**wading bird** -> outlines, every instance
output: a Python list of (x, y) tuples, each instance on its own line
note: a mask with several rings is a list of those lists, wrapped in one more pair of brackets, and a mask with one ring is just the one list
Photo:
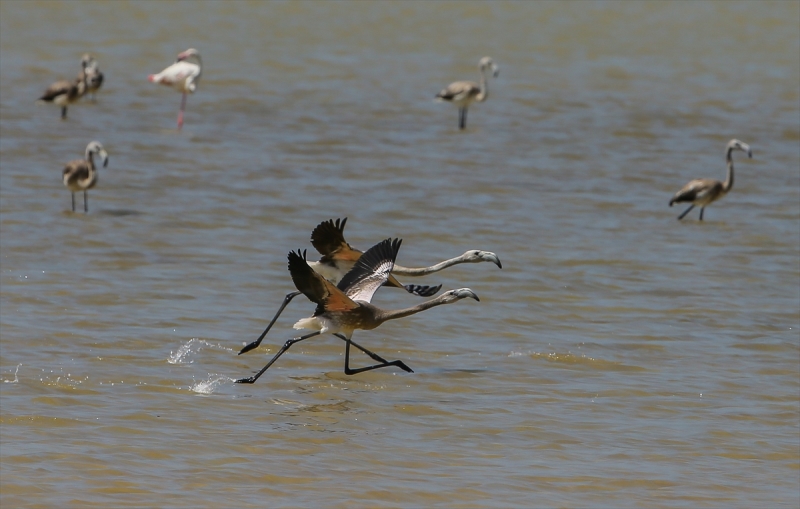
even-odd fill
[(45, 102), (54, 104), (61, 107), (61, 118), (66, 120), (67, 114), (67, 107), (78, 100), (86, 93), (87, 87), (85, 68), (86, 63), (82, 62), (83, 70), (74, 83), (67, 80), (60, 80), (51, 84), (42, 96), (38, 100), (38, 102)]
[[(322, 256), (318, 262), (307, 262), (313, 269), (334, 284), (338, 284), (343, 277), (352, 269), (363, 253), (347, 243), (343, 234), (347, 218), (335, 220), (331, 219), (321, 223), (312, 231), (311, 238), (312, 244)], [(469, 263), (492, 262), (502, 269), (502, 264), (495, 253), (478, 250), (470, 250), (460, 256), (443, 261), (433, 266), (420, 268), (410, 268), (394, 265), (393, 274), (415, 277), (431, 274), (458, 264)], [(403, 288), (408, 292), (423, 297), (428, 297), (437, 293), (442, 286), (401, 285), (391, 274), (384, 285), (391, 287)], [(294, 297), (302, 293), (298, 291), (287, 294), (279, 309), (262, 334), (257, 340), (245, 346), (239, 353), (240, 355), (258, 347), (285, 308)]]
[(727, 176), (724, 182), (713, 179), (696, 179), (689, 182), (672, 197), (669, 203), (670, 208), (674, 203), (691, 202), (691, 205), (676, 219), (680, 220), (684, 217), (697, 205), (701, 206), (699, 220), (702, 221), (703, 217), (704, 208), (728, 193), (733, 186), (734, 178), (734, 168), (732, 156), (733, 150), (740, 150), (747, 153), (748, 157), (752, 159), (752, 152), (749, 145), (733, 138), (727, 145), (726, 149), (727, 171)]
[[(174, 87), (182, 93), (182, 98), (181, 105), (178, 117), (178, 129), (182, 129), (187, 93), (194, 93), (202, 73), (202, 61), (199, 53), (196, 49), (190, 48), (178, 55), (175, 63), (165, 69), (157, 74), (149, 75), (148, 80), (152, 82)], [(197, 63), (188, 62), (187, 59), (194, 59)]]
[(72, 194), (72, 211), (75, 212), (75, 201), (74, 194), (79, 191), (83, 191), (84, 197), (84, 210), (88, 213), (88, 207), (87, 190), (93, 188), (97, 181), (97, 172), (93, 157), (95, 153), (103, 159), (103, 166), (106, 167), (108, 162), (108, 154), (99, 141), (92, 141), (86, 147), (84, 160), (73, 160), (66, 165), (63, 171), (62, 179), (65, 186), (68, 187)]
[(459, 110), (459, 129), (463, 130), (466, 126), (467, 114), (468, 106), (473, 102), (484, 102), (489, 96), (488, 88), (487, 71), (491, 70), (493, 77), (497, 78), (499, 74), (499, 69), (490, 57), (483, 57), (479, 63), (480, 74), (481, 74), (480, 84), (470, 81), (457, 81), (452, 83), (436, 95), (436, 99), (450, 102), (456, 105)]
[(78, 77), (79, 80), (85, 80), (86, 86), (86, 94), (91, 93), (91, 101), (95, 103), (95, 95), (96, 93), (102, 85), (104, 79), (104, 75), (99, 69), (97, 60), (91, 55), (87, 53), (82, 56), (82, 70)]
[[(401, 243), (400, 239), (387, 239), (371, 248), (359, 258), (352, 270), (336, 286), (313, 270), (306, 261), (304, 252), (289, 252), (288, 265), (295, 287), (318, 305), (312, 317), (301, 319), (294, 325), (294, 329), (315, 329), (312, 333), (288, 340), (263, 369), (251, 377), (236, 380), (237, 383), (254, 383), (285, 351), (298, 342), (325, 333), (332, 333), (346, 342), (344, 373), (350, 375), (389, 366), (396, 366), (408, 372), (414, 372), (400, 360), (388, 361), (352, 342), (351, 338), (355, 329), (372, 330), (389, 320), (401, 318), (441, 305), (455, 302), (468, 297), (479, 301), (478, 296), (468, 288), (447, 291), (438, 297), (401, 310), (384, 310), (370, 304), (373, 294), (388, 280)], [(380, 364), (354, 369), (350, 369), (349, 358), (351, 343)]]

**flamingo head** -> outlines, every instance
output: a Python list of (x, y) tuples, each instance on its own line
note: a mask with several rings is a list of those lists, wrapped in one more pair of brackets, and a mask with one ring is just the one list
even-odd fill
[(740, 150), (747, 153), (748, 157), (752, 159), (752, 151), (749, 145), (737, 139), (732, 139), (728, 144), (727, 148), (730, 150)]
[(497, 78), (499, 75), (499, 67), (495, 64), (491, 58), (487, 56), (488, 57), (484, 57), (480, 60), (479, 67), (482, 72), (487, 70), (491, 70), (493, 77)]
[(199, 51), (193, 48), (190, 48), (178, 54), (176, 62), (177, 61), (182, 61), (187, 59), (191, 57), (199, 57)]

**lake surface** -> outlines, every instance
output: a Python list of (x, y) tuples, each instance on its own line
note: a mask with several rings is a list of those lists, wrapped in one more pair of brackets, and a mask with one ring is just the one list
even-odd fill
[[(800, 4), (796, 2), (265, 3), (257, 2), (18, 2), (0, 1), (0, 423), (0, 505), (10, 508), (95, 507), (256, 508), (323, 507), (617, 507), (799, 507), (800, 494)], [(256, 338), (293, 285), (285, 265), (289, 250), (310, 249), (309, 233), (322, 220), (345, 217), (347, 241), (363, 250), (388, 237), (403, 238), (398, 264), (424, 267), (473, 249), (493, 250), (504, 263), (465, 265), (401, 282), (471, 288), (482, 300), (466, 300), (355, 334), (354, 340), (391, 360), (403, 359), (415, 373), (389, 368), (351, 376), (343, 374), (344, 343), (329, 335), (295, 345), (253, 386), (232, 383), (262, 367), (315, 306), (302, 296), (294, 300), (258, 350), (237, 357), (239, 349)], [(730, 194), (704, 211), (676, 220), (684, 206), (668, 208), (669, 197), (693, 177), (725, 178), (724, 146), (733, 137), (752, 145), (754, 157), (735, 152), (736, 183)], [(82, 52), (94, 53), (106, 78), (94, 104), (84, 97), (62, 122), (58, 108), (34, 103), (51, 81), (77, 76)], [(457, 130), (457, 108), (432, 99), (451, 80), (478, 78), (477, 62), (489, 54), (501, 68), (487, 101), (470, 108), (466, 131)], [(60, 171), (96, 138), (111, 155), (89, 195), (89, 214), (73, 213)], [(180, 94), (146, 81), (191, 46), (202, 52), (204, 71), (196, 93), (188, 98), (184, 129), (175, 130)], [(399, 290), (381, 289), (373, 303), (399, 309), (421, 301)], [(373, 361), (354, 354), (356, 367)]]

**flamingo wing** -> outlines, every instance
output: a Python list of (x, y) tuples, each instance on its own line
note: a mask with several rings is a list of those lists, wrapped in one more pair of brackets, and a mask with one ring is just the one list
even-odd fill
[(343, 233), (347, 218), (344, 219), (328, 220), (321, 223), (312, 231), (311, 238), (311, 243), (315, 248), (324, 258), (320, 261), (335, 260), (345, 260), (355, 262), (361, 257), (362, 252), (349, 245), (344, 238)]
[(338, 286), (351, 300), (370, 302), (377, 289), (385, 283), (389, 277), (402, 241), (401, 239), (386, 239), (365, 252), (340, 282)]
[(480, 87), (477, 83), (469, 81), (458, 81), (452, 83), (440, 92), (435, 97), (443, 100), (456, 102), (465, 100), (478, 95), (480, 92)]
[(306, 252), (298, 250), (297, 252), (290, 252), (288, 256), (288, 267), (293, 281), (297, 289), (318, 306), (316, 314), (320, 314), (321, 311), (346, 311), (359, 306), (334, 285), (316, 272), (309, 266), (306, 260)]

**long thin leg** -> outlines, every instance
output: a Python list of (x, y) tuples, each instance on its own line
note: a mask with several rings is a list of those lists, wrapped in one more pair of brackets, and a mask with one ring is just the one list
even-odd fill
[(459, 129), (463, 130), (464, 128), (465, 130), (466, 120), (466, 108), (460, 106), (459, 111)]
[(72, 210), (74, 213), (75, 209), (75, 201), (74, 192), (71, 193), (72, 199)]
[(461, 129), (464, 130), (466, 127), (467, 120), (467, 116), (468, 110), (466, 106), (463, 109), (463, 117), (461, 125)]
[[(360, 350), (374, 360), (381, 363), (388, 364), (386, 360), (377, 354), (374, 353), (363, 347), (351, 340), (350, 339), (349, 343)], [(413, 373), (411, 369), (401, 361), (394, 361), (393, 365), (396, 365), (405, 371)], [(347, 342), (348, 342), (348, 339), (340, 333), (336, 333), (333, 335), (337, 337)]]
[(680, 220), (688, 214), (694, 207), (694, 205), (690, 205), (689, 208), (688, 208), (676, 219)]
[(83, 193), (84, 195), (84, 205), (85, 213), (88, 213), (88, 197), (87, 192), (85, 189)]
[(287, 350), (294, 344), (309, 338), (319, 335), (319, 330), (306, 335), (288, 340), (276, 354), (267, 364), (267, 365), (254, 375), (248, 378), (244, 378), (236, 380), (235, 383), (243, 383), (252, 384)]
[(66, 119), (67, 117), (67, 106), (63, 106), (62, 108), (61, 117), (62, 119)]
[(408, 372), (414, 372), (400, 360), (389, 362), (384, 361), (380, 364), (354, 369), (349, 368), (349, 359), (351, 340), (346, 339), (346, 348), (344, 372), (348, 375), (352, 375), (367, 371), (390, 366), (396, 366)]
[(182, 127), (183, 123), (183, 119), (186, 102), (187, 96), (186, 92), (182, 93), (182, 98), (181, 105), (178, 117), (178, 129), (180, 130)]
[(238, 355), (245, 353), (258, 347), (281, 313), (293, 298), (301, 294), (301, 292), (297, 291), (286, 295), (282, 304), (273, 318), (264, 331), (257, 340), (247, 345), (240, 351)]
[(702, 207), (700, 212), (699, 219), (701, 221), (703, 220), (703, 216), (704, 208), (706, 207)]

